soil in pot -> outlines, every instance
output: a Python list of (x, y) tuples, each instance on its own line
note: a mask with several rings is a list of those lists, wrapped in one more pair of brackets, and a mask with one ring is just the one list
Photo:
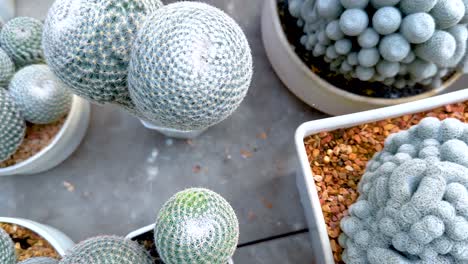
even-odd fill
[(48, 242), (38, 235), (30, 230), (17, 225), (5, 223), (0, 223), (0, 228), (4, 229), (11, 237), (15, 244), (15, 247), (18, 258), (18, 262), (24, 260), (34, 257), (48, 257), (58, 259), (60, 258), (58, 253), (55, 250)]
[(59, 120), (50, 124), (42, 125), (27, 123), (26, 135), (21, 145), (17, 151), (7, 160), (0, 162), (0, 168), (3, 168), (15, 165), (30, 158), (38, 153), (47, 146), (51, 143), (62, 127), (67, 117), (66, 115)]
[(342, 263), (341, 258), (342, 249), (338, 243), (338, 237), (341, 233), (340, 220), (348, 214), (348, 207), (355, 202), (358, 197), (357, 186), (365, 170), (367, 162), (372, 158), (375, 153), (383, 149), (384, 142), (388, 135), (407, 129), (416, 124), (425, 117), (435, 117), (441, 120), (448, 118), (456, 118), (465, 123), (468, 121), (468, 101), (463, 103), (445, 106), (429, 111), (361, 125), (354, 127), (316, 134), (304, 139), (305, 146), (317, 189), (334, 257), (336, 263)]
[[(348, 80), (341, 75), (330, 71), (330, 66), (324, 61), (324, 57), (314, 57), (311, 52), (306, 49), (300, 42), (300, 38), (304, 35), (302, 28), (297, 26), (297, 18), (290, 15), (288, 8), (288, 0), (277, 0), (278, 4), (278, 14), (279, 14), (283, 30), (292, 48), (299, 57), (308, 68), (323, 79), (334, 86), (344, 90), (358, 95), (371, 97), (392, 99), (413, 96), (426, 92), (433, 88), (420, 85), (416, 85), (415, 87), (399, 89), (393, 87), (387, 86), (382, 83), (361, 81), (357, 79)], [(442, 80), (445, 81), (451, 78), (454, 73), (448, 75)], [(358, 45), (356, 42), (354, 45)]]
[(145, 233), (133, 239), (133, 240), (137, 242), (147, 250), (150, 254), (153, 259), (153, 263), (156, 264), (164, 264), (160, 258), (154, 243), (154, 233), (155, 232), (152, 231)]

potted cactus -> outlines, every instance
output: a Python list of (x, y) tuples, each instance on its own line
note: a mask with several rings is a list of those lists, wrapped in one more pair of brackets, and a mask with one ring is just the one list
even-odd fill
[(293, 92), (310, 105), (332, 115), (338, 115), (417, 100), (440, 93), (457, 79), (466, 70), (468, 30), (466, 24), (468, 16), (466, 1), (458, 0), (435, 0), (427, 1), (397, 0), (393, 1), (365, 0), (352, 1), (344, 0), (270, 0), (265, 2), (262, 24), (264, 41), (269, 58), (280, 77)]
[(43, 64), (44, 60), (41, 44), (43, 23), (33, 18), (25, 17), (19, 17), (8, 21), (2, 28), (0, 32), (0, 106), (0, 131), (0, 176), (19, 174), (31, 174), (47, 170), (57, 165), (69, 156), (76, 148), (83, 138), (88, 125), (90, 108), (89, 103), (72, 94), (66, 86), (58, 80), (48, 66)]
[(18, 263), (27, 264), (57, 264), (59, 259), (63, 257), (66, 251), (74, 245), (73, 241), (60, 231), (48, 226), (24, 219), (0, 217), (0, 263), (5, 264), (14, 264)]
[(468, 205), (468, 176), (465, 162), (468, 125), (468, 90), (460, 91), (401, 105), (305, 123), (297, 130), (296, 141), (302, 172), (297, 176), (298, 186), (309, 227), (315, 256), (319, 263), (466, 263), (468, 259), (468, 219), (465, 210)]
[[(235, 21), (222, 11), (206, 4), (194, 2), (183, 2), (170, 4), (164, 7), (159, 0), (144, 1), (85, 1), (71, 5), (71, 0), (57, 0), (51, 8), (47, 17), (43, 36), (46, 60), (55, 74), (76, 94), (96, 103), (102, 104), (109, 103), (122, 107), (140, 119), (146, 127), (157, 130), (168, 136), (186, 138), (195, 137), (212, 125), (219, 123), (233, 113), (245, 97), (252, 78), (252, 58), (250, 48), (245, 35)], [(109, 21), (89, 18), (109, 17)], [(112, 21), (126, 21), (119, 23)]]
[(126, 237), (143, 245), (150, 253), (155, 263), (164, 263), (168, 264), (177, 263), (232, 263), (232, 256), (237, 246), (239, 233), (238, 221), (234, 211), (227, 201), (219, 195), (209, 190), (198, 188), (192, 188), (179, 192), (167, 201), (160, 211), (155, 224), (140, 229), (130, 234)]

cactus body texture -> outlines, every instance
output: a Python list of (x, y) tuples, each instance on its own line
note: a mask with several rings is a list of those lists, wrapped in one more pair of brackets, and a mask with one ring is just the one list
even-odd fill
[(344, 249), (343, 260), (347, 263), (415, 264), (424, 263), (468, 263), (468, 138), (466, 134), (468, 125), (454, 119), (439, 120), (435, 118), (427, 118), (409, 130), (390, 135), (386, 140), (384, 149), (375, 155), (369, 163), (358, 187), (360, 195), (358, 201), (349, 208), (350, 216), (341, 220), (341, 227), (344, 233), (339, 240)]
[(19, 68), (27, 65), (40, 63), (44, 62), (44, 58), (42, 48), (42, 40), (43, 26), (42, 22), (36, 19), (28, 17), (17, 17), (7, 22), (3, 27), (0, 33), (0, 46), (3, 48)]
[(238, 221), (234, 211), (227, 201), (219, 195), (206, 189), (192, 188), (178, 193), (167, 202), (160, 211), (156, 222), (155, 233), (155, 238), (156, 246), (161, 257), (166, 264), (178, 264), (193, 263), (202, 264), (206, 263), (219, 264), (225, 264), (235, 251), (238, 240), (239, 232)]
[(50, 9), (44, 27), (43, 43), (45, 56), (48, 64), (56, 75), (78, 95), (98, 103), (115, 103), (133, 110), (133, 106), (128, 93), (127, 82), (128, 66), (130, 59), (130, 51), (135, 36), (148, 14), (152, 13), (162, 6), (161, 0), (104, 0), (100, 1), (88, 0), (57, 0)]
[(19, 110), (16, 105), (13, 101), (7, 90), (3, 89), (0, 89), (0, 161), (3, 161), (9, 158), (18, 148), (22, 142), (25, 135), (26, 125), (21, 115)]
[[(5, 264), (14, 264), (16, 263), (16, 259), (15, 246), (8, 233), (7, 233), (2, 229), (0, 227), (0, 263)], [(1, 98), (0, 101), (1, 103)]]
[[(428, 86), (428, 88), (437, 88), (455, 72), (468, 71), (468, 51), (467, 47), (468, 31), (468, 0), (364, 0), (350, 1), (346, 0), (334, 1), (292, 0), (290, 4), (291, 14), (298, 19), (298, 26), (303, 27), (304, 34), (301, 38), (301, 42), (308, 51), (315, 57), (322, 57), (332, 72), (343, 75), (345, 79), (358, 79), (369, 82), (378, 82), (394, 88), (411, 88), (415, 86)], [(415, 66), (411, 64), (416, 60), (435, 65), (437, 74), (433, 74), (433, 68), (429, 71), (425, 68), (421, 70), (407, 70)], [(356, 56), (360, 54), (360, 61), (356, 61)], [(373, 52), (378, 48), (378, 56)], [(432, 77), (427, 77), (430, 72)]]
[(9, 82), (15, 71), (15, 67), (13, 62), (8, 55), (4, 50), (0, 48), (0, 87), (6, 87)]
[(164, 6), (149, 17), (140, 31), (134, 44), (129, 72), (129, 90), (137, 109), (148, 119), (167, 127), (180, 130), (202, 130), (219, 122), (231, 115), (240, 104), (248, 91), (252, 76), (252, 58), (250, 48), (245, 35), (235, 21), (222, 11), (206, 4), (194, 2), (180, 2)]
[(133, 241), (118, 237), (112, 236), (101, 236), (88, 239), (74, 246), (58, 264), (138, 264), (153, 264), (151, 258), (146, 250), (135, 242)]
[(21, 262), (17, 263), (20, 264), (57, 264), (59, 263), (58, 260), (46, 257), (33, 257), (35, 258), (30, 258)]
[(32, 123), (39, 124), (47, 124), (56, 121), (69, 112), (72, 101), (72, 95), (67, 86), (60, 81), (54, 74), (47, 65), (32, 65), (24, 68), (15, 74), (9, 86), (9, 90), (10, 94), (20, 111), (24, 119)]

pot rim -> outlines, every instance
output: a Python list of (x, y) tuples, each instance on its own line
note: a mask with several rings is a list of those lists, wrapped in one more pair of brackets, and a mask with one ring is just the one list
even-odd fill
[(422, 93), (417, 95), (406, 97), (392, 99), (390, 98), (380, 98), (364, 96), (349, 92), (339, 88), (325, 80), (308, 68), (292, 48), (291, 45), (287, 39), (286, 34), (281, 24), (277, 6), (277, 0), (265, 0), (265, 5), (269, 10), (268, 14), (274, 15), (273, 22), (273, 27), (278, 35), (279, 35), (280, 43), (279, 43), (288, 54), (288, 55), (293, 61), (308, 78), (320, 84), (320, 86), (324, 87), (337, 96), (344, 97), (357, 102), (367, 102), (371, 101), (375, 104), (383, 106), (386, 106), (405, 103), (422, 99), (438, 94), (449, 87), (463, 75), (463, 73), (459, 71), (455, 71), (450, 78), (445, 81), (440, 87)]
[[(0, 168), (0, 172), (4, 173), (13, 172), (31, 163), (33, 163), (47, 153), (56, 147), (56, 146), (62, 139), (67, 132), (67, 130), (70, 126), (70, 125), (74, 118), (72, 116), (79, 114), (80, 109), (80, 105), (83, 103), (83, 99), (79, 98), (77, 95), (73, 95), (73, 100), (70, 109), (65, 121), (59, 131), (54, 137), (51, 142), (37, 153), (29, 158), (18, 163), (12, 166), (9, 166), (4, 168)], [(88, 104), (88, 102), (84, 102)]]

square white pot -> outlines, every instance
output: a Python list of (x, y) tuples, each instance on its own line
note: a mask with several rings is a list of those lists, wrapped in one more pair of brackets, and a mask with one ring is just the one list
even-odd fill
[(468, 89), (404, 104), (357, 113), (313, 121), (304, 123), (296, 130), (295, 139), (296, 148), (300, 164), (300, 168), (297, 174), (297, 184), (310, 232), (310, 238), (312, 243), (314, 256), (316, 257), (315, 263), (320, 264), (329, 264), (334, 263), (334, 260), (327, 232), (324, 218), (320, 204), (318, 194), (304, 144), (304, 139), (309, 136), (323, 132), (328, 132), (341, 129), (401, 116), (411, 114), (422, 112), (446, 105), (467, 101), (468, 99)]

